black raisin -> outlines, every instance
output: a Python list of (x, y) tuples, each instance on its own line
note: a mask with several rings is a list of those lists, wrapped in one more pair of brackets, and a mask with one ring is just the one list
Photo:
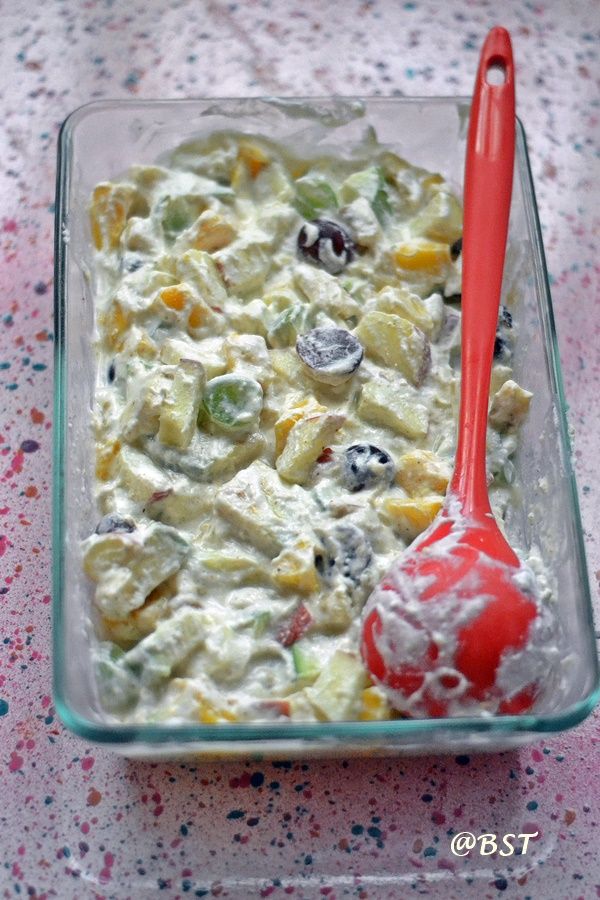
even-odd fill
[(451, 245), (450, 250), (450, 256), (453, 261), (457, 260), (460, 255), (462, 251), (462, 236)]
[(354, 245), (348, 233), (337, 223), (324, 219), (316, 219), (303, 225), (298, 234), (297, 244), (299, 253), (306, 258), (319, 265), (331, 274), (339, 274), (354, 257)]
[(506, 306), (502, 305), (500, 309), (500, 324), (504, 326), (510, 330), (513, 326), (513, 318), (511, 313)]
[(111, 362), (108, 368), (107, 378), (110, 385), (115, 381), (116, 371), (114, 362)]
[(130, 517), (123, 517), (117, 514), (108, 514), (101, 519), (95, 530), (95, 534), (104, 534), (117, 532), (128, 533), (133, 532), (136, 527), (135, 522)]
[(363, 531), (352, 523), (337, 524), (331, 531), (319, 533), (323, 551), (315, 556), (315, 565), (320, 574), (327, 580), (331, 580), (339, 575), (353, 586), (359, 584), (362, 574), (372, 561), (372, 551), (369, 541)]
[(391, 456), (385, 451), (373, 445), (365, 443), (350, 446), (345, 452), (342, 473), (342, 480), (345, 487), (352, 492), (356, 492), (368, 487), (372, 487), (378, 484), (388, 485), (392, 483), (395, 473), (395, 467)]

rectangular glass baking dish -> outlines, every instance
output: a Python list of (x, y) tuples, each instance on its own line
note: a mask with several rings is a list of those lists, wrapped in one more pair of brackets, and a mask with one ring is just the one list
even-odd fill
[(297, 154), (312, 154), (317, 147), (343, 155), (373, 127), (380, 142), (415, 164), (443, 173), (461, 191), (469, 100), (464, 98), (332, 98), (307, 100), (273, 99), (96, 102), (75, 110), (64, 123), (60, 134), (56, 200), (55, 295), (56, 341), (54, 457), (54, 689), (57, 709), (66, 726), (87, 740), (109, 745), (127, 756), (155, 757), (199, 756), (203, 758), (380, 755), (505, 749), (578, 724), (592, 709), (600, 695), (590, 593), (580, 516), (572, 466), (558, 351), (540, 229), (523, 128), (518, 126), (515, 175), (504, 291), (519, 281), (515, 315), (520, 330), (514, 358), (515, 377), (535, 395), (522, 433), (516, 458), (523, 489), (522, 503), (511, 512), (508, 531), (525, 549), (536, 544), (552, 575), (558, 615), (565, 635), (564, 687), (559, 696), (545, 696), (536, 715), (371, 722), (186, 725), (161, 723), (134, 727), (106, 722), (95, 692), (90, 668), (91, 588), (81, 567), (80, 543), (94, 528), (98, 518), (93, 499), (94, 463), (91, 417), (95, 379), (94, 356), (93, 252), (88, 217), (89, 198), (95, 183), (116, 177), (133, 163), (149, 164), (181, 142), (216, 131), (232, 130), (261, 135), (289, 144)]

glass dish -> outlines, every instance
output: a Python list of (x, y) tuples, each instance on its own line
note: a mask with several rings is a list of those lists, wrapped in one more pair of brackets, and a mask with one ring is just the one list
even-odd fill
[(556, 337), (540, 230), (523, 128), (519, 125), (504, 291), (518, 278), (518, 297), (514, 311), (520, 332), (513, 361), (516, 379), (535, 394), (515, 460), (522, 478), (523, 502), (510, 512), (508, 534), (526, 549), (536, 544), (551, 573), (558, 615), (565, 635), (564, 688), (559, 695), (542, 697), (536, 714), (497, 717), (326, 723), (188, 724), (115, 725), (106, 721), (95, 692), (90, 666), (91, 588), (81, 567), (80, 541), (94, 529), (98, 517), (93, 498), (94, 460), (91, 418), (95, 380), (94, 355), (93, 253), (88, 218), (89, 197), (96, 182), (113, 178), (135, 163), (148, 164), (186, 140), (224, 129), (262, 135), (289, 144), (300, 155), (320, 148), (344, 155), (373, 126), (380, 141), (416, 165), (441, 172), (461, 192), (469, 101), (463, 98), (387, 99), (328, 98), (307, 101), (273, 99), (97, 102), (78, 109), (66, 120), (60, 133), (56, 206), (56, 346), (54, 460), (54, 687), (57, 710), (67, 727), (87, 740), (103, 743), (128, 756), (152, 757), (199, 756), (204, 758), (383, 755), (506, 749), (573, 726), (587, 716), (600, 696), (599, 675), (581, 523), (572, 466)]

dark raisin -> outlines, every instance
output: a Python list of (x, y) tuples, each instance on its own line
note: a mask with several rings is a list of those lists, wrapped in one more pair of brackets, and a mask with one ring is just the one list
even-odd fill
[(462, 251), (462, 236), (451, 245), (450, 250), (450, 255), (452, 260), (455, 261), (460, 255)]
[(108, 514), (101, 519), (95, 530), (95, 534), (104, 534), (116, 532), (130, 533), (134, 531), (136, 527), (135, 522), (130, 517), (123, 517), (117, 514)]
[(506, 359), (510, 355), (508, 346), (506, 340), (501, 336), (498, 333), (495, 338), (494, 347), (494, 359), (501, 360)]
[(130, 255), (128, 255), (123, 258), (122, 265), (122, 270), (127, 273), (133, 272), (139, 269), (144, 264), (144, 260), (142, 257)]
[(504, 326), (510, 330), (513, 326), (513, 318), (511, 313), (506, 306), (502, 305), (500, 309), (500, 324)]
[(327, 384), (338, 385), (348, 380), (358, 368), (363, 358), (364, 350), (357, 338), (345, 329), (324, 327), (313, 329), (307, 333), (298, 337), (296, 344), (296, 350), (305, 367), (308, 374), (318, 381)]
[(342, 472), (342, 480), (345, 487), (354, 493), (368, 487), (372, 487), (378, 484), (388, 485), (392, 483), (395, 473), (395, 467), (391, 456), (385, 451), (371, 444), (364, 443), (351, 446), (345, 450)]
[(371, 564), (372, 554), (370, 543), (362, 530), (351, 523), (337, 524), (331, 531), (319, 533), (323, 551), (315, 556), (315, 566), (325, 580), (330, 581), (338, 575), (353, 585), (358, 584), (364, 571)]
[(316, 219), (303, 225), (298, 234), (297, 244), (299, 253), (307, 259), (318, 264), (331, 274), (336, 274), (342, 271), (352, 259), (354, 254), (354, 245), (348, 233), (337, 223), (324, 219)]
[(110, 385), (115, 381), (116, 371), (114, 362), (111, 362), (108, 368), (107, 378)]

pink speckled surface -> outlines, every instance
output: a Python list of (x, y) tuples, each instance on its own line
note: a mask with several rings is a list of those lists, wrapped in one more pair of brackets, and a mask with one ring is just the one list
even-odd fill
[[(2, 114), (0, 180), (0, 654), (0, 896), (48, 898), (245, 897), (435, 897), (588, 898), (600, 896), (600, 801), (598, 714), (573, 731), (521, 751), (483, 757), (426, 757), (414, 760), (192, 766), (132, 763), (91, 747), (67, 733), (53, 714), (50, 669), (50, 528), (52, 351), (52, 232), (56, 136), (62, 119), (76, 106), (92, 98), (347, 93), (462, 94), (470, 92), (479, 43), (500, 12), (492, 2), (350, 0), (331, 13), (318, 0), (228, 2), (87, 0), (6, 1), (2, 5), (0, 107)], [(598, 531), (600, 327), (598, 186), (600, 182), (600, 6), (597, 0), (503, 1), (500, 22), (512, 30), (518, 67), (518, 106), (528, 134), (556, 310), (593, 590), (600, 578)], [(476, 833), (539, 831), (526, 856), (456, 858), (450, 852), (450, 834), (467, 829)]]

